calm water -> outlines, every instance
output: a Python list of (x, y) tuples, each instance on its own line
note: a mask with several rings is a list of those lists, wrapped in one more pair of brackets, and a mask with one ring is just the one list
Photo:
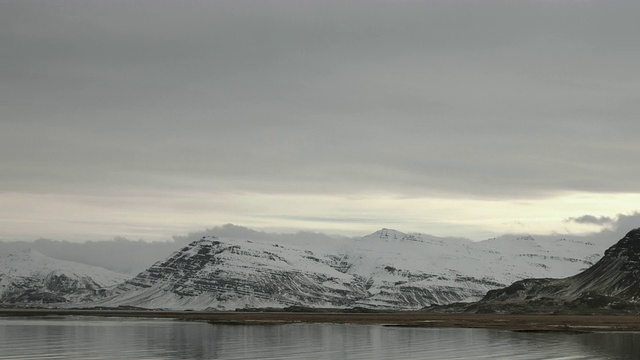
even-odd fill
[(0, 359), (517, 359), (640, 359), (640, 333), (547, 334), (474, 329), (430, 329), (390, 328), (378, 326), (309, 324), (269, 326), (229, 326), (192, 322), (71, 317), (60, 318), (49, 317), (45, 318), (0, 318)]

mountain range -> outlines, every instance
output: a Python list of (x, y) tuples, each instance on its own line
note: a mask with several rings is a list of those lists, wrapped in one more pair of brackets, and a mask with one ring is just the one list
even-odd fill
[[(241, 238), (206, 236), (192, 242), (133, 277), (82, 264), (48, 258), (33, 251), (20, 255), (3, 256), (11, 260), (0, 260), (2, 288), (0, 303), (55, 303), (61, 306), (133, 306), (146, 308), (232, 310), (236, 309), (297, 306), (342, 308), (357, 307), (380, 309), (419, 309), (427, 306), (481, 300), (488, 293), (503, 299), (496, 291), (518, 281), (531, 278), (542, 279), (559, 278), (573, 275), (602, 262), (600, 253), (610, 244), (577, 238), (502, 237), (478, 242), (454, 238), (443, 238), (415, 233), (409, 234), (389, 229), (382, 229), (364, 237), (328, 240), (248, 236)], [(33, 263), (41, 263), (39, 272), (26, 272), (26, 268), (36, 268)], [(64, 286), (54, 286), (61, 281), (57, 274), (64, 274)]]
[(530, 237), (492, 239), (481, 242), (416, 234), (407, 234), (394, 230), (382, 229), (370, 235), (345, 241), (317, 242), (276, 241), (261, 239), (229, 239), (207, 236), (193, 242), (112, 290), (110, 296), (98, 302), (102, 306), (126, 305), (153, 308), (232, 310), (240, 308), (303, 306), (316, 307), (362, 307), (382, 309), (419, 309), (429, 305), (479, 300), (486, 292), (525, 278), (567, 276), (588, 268), (600, 258), (601, 250), (596, 243), (562, 239), (542, 242)]

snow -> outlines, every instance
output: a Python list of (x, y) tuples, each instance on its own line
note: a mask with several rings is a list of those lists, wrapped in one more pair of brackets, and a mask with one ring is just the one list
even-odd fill
[[(23, 287), (38, 286), (54, 275), (64, 275), (71, 279), (109, 290), (106, 298), (95, 297), (89, 305), (113, 306), (128, 305), (152, 308), (187, 309), (232, 309), (250, 307), (283, 307), (293, 305), (317, 307), (347, 307), (358, 306), (387, 309), (416, 309), (433, 304), (478, 300), (489, 290), (503, 287), (524, 278), (560, 278), (573, 275), (593, 265), (609, 245), (572, 239), (524, 236), (505, 236), (480, 242), (412, 233), (385, 228), (363, 237), (347, 239), (324, 239), (320, 241), (312, 237), (252, 237), (250, 231), (245, 237), (221, 238), (207, 236), (179, 249), (166, 259), (161, 260), (131, 280), (127, 276), (97, 267), (51, 258), (32, 250), (0, 255), (0, 296), (18, 285)], [(74, 301), (80, 296), (66, 294), (66, 299)], [(82, 293), (83, 302), (91, 294)]]
[[(30, 291), (49, 294), (59, 299), (63, 298), (67, 301), (94, 295), (94, 290), (112, 288), (131, 277), (105, 269), (80, 263), (51, 258), (31, 249), (27, 249), (0, 255), (0, 297), (0, 301), (14, 301)], [(57, 288), (51, 289), (47, 284), (54, 281)]]
[[(111, 298), (100, 304), (184, 309), (189, 308), (198, 309), (211, 308), (232, 310), (236, 308), (268, 306), (281, 307), (292, 305), (320, 307), (338, 307), (359, 306), (398, 309), (416, 309), (432, 304), (479, 300), (488, 290), (506, 286), (524, 278), (566, 277), (577, 273), (591, 265), (600, 258), (604, 249), (593, 243), (575, 241), (540, 239), (532, 237), (505, 237), (479, 242), (417, 234), (407, 234), (391, 229), (382, 229), (368, 236), (333, 242), (298, 241), (257, 238), (246, 239), (206, 237), (175, 253), (164, 262), (160, 262), (125, 286), (118, 287)], [(204, 248), (216, 251), (200, 267), (189, 265), (189, 261), (196, 262)]]
[(13, 278), (25, 278), (43, 276), (53, 273), (64, 274), (71, 277), (78, 278), (90, 278), (102, 287), (112, 287), (130, 278), (130, 276), (118, 273), (102, 268), (79, 263), (51, 258), (37, 251), (30, 249), (26, 249), (18, 252), (5, 254), (0, 255), (0, 269), (2, 269), (2, 274), (3, 282)]

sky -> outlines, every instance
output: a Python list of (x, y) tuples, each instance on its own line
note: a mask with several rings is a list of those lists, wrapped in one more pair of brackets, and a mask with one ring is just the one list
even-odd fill
[(325, 0), (108, 1), (0, 1), (0, 240), (61, 239), (75, 241), (108, 239), (118, 236), (155, 242), (218, 225), (232, 223), (268, 231), (319, 231), (331, 234), (364, 235), (383, 227), (442, 236), (462, 236), (477, 240), (505, 233), (577, 233), (602, 231), (622, 216), (635, 216), (640, 200), (640, 167), (637, 162), (640, 103), (639, 1), (502, 1)]

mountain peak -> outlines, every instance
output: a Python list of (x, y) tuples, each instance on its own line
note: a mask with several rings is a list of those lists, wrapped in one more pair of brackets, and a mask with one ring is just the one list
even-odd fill
[(184, 256), (190, 257), (199, 254), (208, 254), (213, 247), (221, 244), (217, 237), (213, 236), (204, 236), (197, 240), (193, 241), (186, 246), (179, 250), (178, 253)]
[(407, 235), (404, 233), (393, 229), (383, 228), (369, 235), (371, 237), (388, 238), (395, 239), (401, 239), (405, 237)]
[(191, 248), (204, 245), (210, 245), (215, 242), (218, 241), (218, 238), (214, 236), (204, 236), (199, 239), (195, 240), (188, 244), (187, 248)]
[(620, 257), (624, 256), (638, 260), (640, 260), (640, 228), (636, 228), (636, 229), (629, 231), (622, 239), (605, 251), (605, 257)]
[(9, 261), (35, 261), (48, 259), (50, 258), (35, 250), (30, 248), (26, 248), (10, 253), (0, 256), (5, 258)]

